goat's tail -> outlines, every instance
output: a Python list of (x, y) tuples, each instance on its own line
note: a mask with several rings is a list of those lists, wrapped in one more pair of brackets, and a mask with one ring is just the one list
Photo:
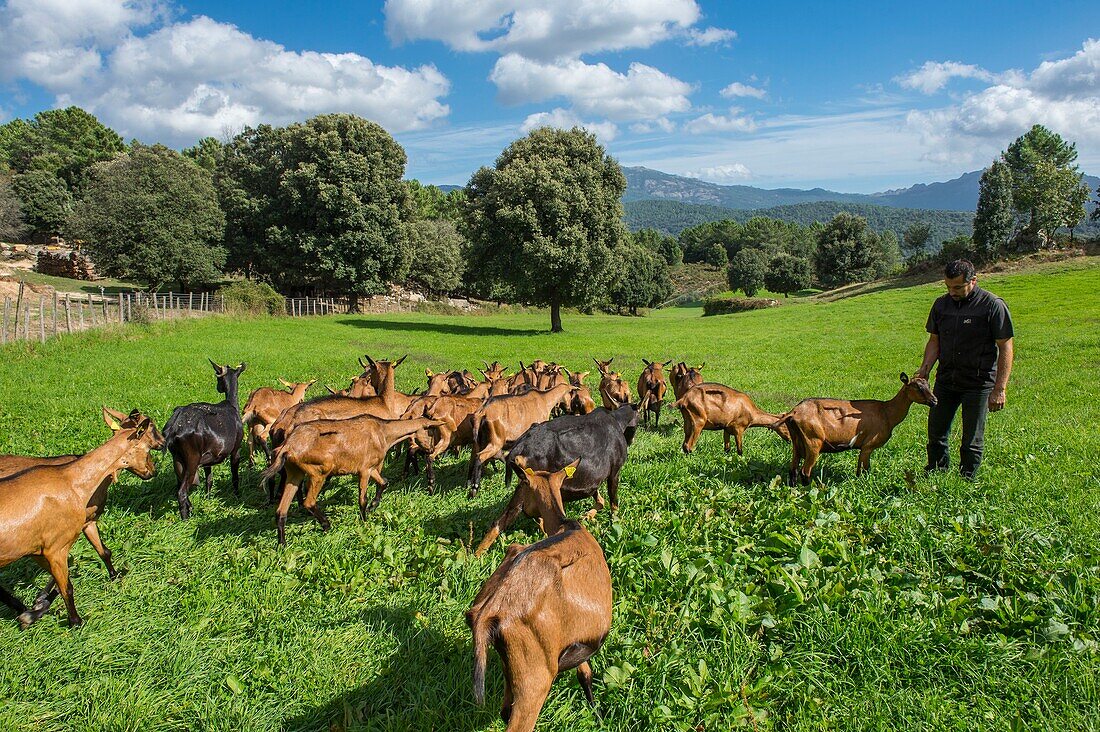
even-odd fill
[(276, 449), (271, 463), (261, 474), (261, 480), (266, 483), (282, 471), (286, 463), (288, 451), (287, 443), (285, 442)]
[(484, 704), (485, 690), (485, 676), (487, 661), (487, 650), (490, 632), (489, 628), (490, 618), (485, 615), (476, 619), (473, 625), (474, 655), (473, 682), (473, 692), (476, 703), (480, 706)]

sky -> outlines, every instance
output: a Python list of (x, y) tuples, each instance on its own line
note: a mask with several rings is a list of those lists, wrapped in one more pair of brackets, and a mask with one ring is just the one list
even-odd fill
[(754, 3), (713, 0), (402, 0), (308, 3), (273, 0), (6, 0), (0, 3), (0, 122), (76, 103), (126, 138), (184, 148), (206, 135), (227, 139), (247, 126), (291, 124), (321, 113), (352, 112), (380, 123), (405, 147), (408, 177), (435, 184), (464, 184), (478, 167), (491, 164), (509, 143), (540, 125), (587, 127), (618, 161), (718, 183), (867, 193), (947, 179), (985, 167), (1016, 137), (1038, 122), (1076, 143), (1082, 171), (1100, 175), (1100, 30), (1092, 2), (948, 2)]

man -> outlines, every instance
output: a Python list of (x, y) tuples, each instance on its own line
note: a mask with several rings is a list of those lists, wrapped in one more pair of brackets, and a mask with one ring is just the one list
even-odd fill
[(930, 335), (917, 376), (927, 378), (938, 359), (939, 365), (933, 389), (939, 403), (929, 410), (926, 471), (949, 469), (948, 440), (955, 413), (961, 405), (963, 423), (960, 456), (960, 473), (964, 478), (973, 479), (982, 461), (985, 423), (988, 413), (1003, 410), (1006, 400), (1006, 388), (1013, 362), (1013, 326), (1008, 309), (1000, 298), (978, 287), (976, 272), (972, 262), (957, 259), (946, 266), (943, 272), (948, 293), (934, 301), (925, 327)]

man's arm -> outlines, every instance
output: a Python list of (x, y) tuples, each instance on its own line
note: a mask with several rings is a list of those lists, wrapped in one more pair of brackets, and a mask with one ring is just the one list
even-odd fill
[(998, 348), (997, 376), (994, 387), (990, 394), (988, 401), (989, 411), (994, 412), (1004, 408), (1006, 400), (1006, 387), (1012, 369), (1014, 353), (1014, 346), (1012, 338), (996, 340)]
[(931, 333), (925, 347), (922, 364), (914, 376), (927, 379), (933, 367), (938, 359), (939, 352), (938, 335)]

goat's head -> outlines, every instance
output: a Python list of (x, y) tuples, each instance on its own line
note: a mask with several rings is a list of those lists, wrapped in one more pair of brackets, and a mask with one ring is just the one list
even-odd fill
[(924, 404), (931, 406), (936, 406), (938, 401), (931, 388), (929, 383), (925, 377), (915, 377), (911, 379), (903, 372), (899, 376), (908, 397), (913, 403)]
[(525, 456), (517, 456), (514, 460), (520, 480), (526, 483), (536, 495), (540, 497), (539, 503), (546, 507), (541, 516), (543, 529), (549, 535), (554, 535), (560, 530), (566, 518), (561, 497), (561, 488), (564, 482), (573, 477), (580, 463), (580, 458), (556, 471), (538, 471), (528, 466)]
[(164, 437), (150, 418), (135, 410), (128, 415), (103, 407), (103, 419), (115, 433), (126, 433), (127, 449), (119, 461), (118, 468), (128, 470), (140, 478), (147, 480), (155, 476), (156, 468), (151, 455), (151, 451), (163, 449), (164, 445)]
[(593, 360), (596, 364), (601, 375), (607, 375), (610, 371), (610, 366), (613, 361), (613, 358), (609, 359), (605, 361), (602, 361), (593, 357)]
[(235, 367), (228, 365), (222, 366), (208, 359), (214, 369), (217, 379), (217, 391), (224, 394), (228, 394), (231, 386), (235, 390), (239, 379), (240, 374), (244, 372), (246, 368), (246, 363), (242, 363)]

